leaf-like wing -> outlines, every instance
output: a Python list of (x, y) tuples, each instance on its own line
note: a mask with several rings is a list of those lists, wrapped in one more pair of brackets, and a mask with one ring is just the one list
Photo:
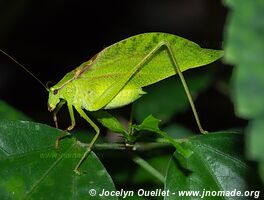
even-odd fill
[[(161, 42), (165, 41), (171, 45), (179, 66), (182, 71), (208, 64), (218, 59), (223, 56), (223, 51), (219, 50), (205, 49), (191, 41), (175, 35), (164, 33), (146, 33), (131, 37), (116, 43), (106, 48), (98, 54), (87, 72), (81, 76), (93, 80), (100, 79), (109, 80), (110, 82), (118, 80), (120, 78), (124, 77), (125, 74), (130, 73), (133, 68), (152, 50)], [(130, 83), (135, 84), (139, 87), (143, 87), (152, 84), (175, 74), (176, 74), (170, 57), (166, 48), (162, 47), (134, 76), (130, 79)]]

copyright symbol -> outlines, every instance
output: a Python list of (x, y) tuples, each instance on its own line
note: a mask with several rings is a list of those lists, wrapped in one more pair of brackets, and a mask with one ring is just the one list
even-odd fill
[(89, 192), (90, 197), (91, 196), (95, 196), (96, 194), (96, 190), (94, 189), (90, 189)]

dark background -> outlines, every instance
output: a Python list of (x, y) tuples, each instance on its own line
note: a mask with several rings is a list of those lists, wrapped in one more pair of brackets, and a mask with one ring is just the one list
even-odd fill
[[(154, 31), (159, 32), (166, 32), (178, 35), (191, 40), (199, 44), (203, 47), (221, 49), (222, 45), (224, 24), (226, 19), (227, 10), (222, 4), (220, 0), (155, 0), (111, 1), (51, 0), (42, 1), (24, 0), (0, 1), (0, 48), (14, 57), (45, 83), (49, 81), (57, 82), (69, 71), (90, 58), (105, 47), (122, 39), (141, 33)], [(44, 123), (52, 124), (52, 116), (47, 109), (47, 92), (33, 79), (18, 66), (1, 54), (0, 59), (0, 98), (22, 111), (37, 121)], [(209, 129), (219, 130), (239, 126), (245, 123), (234, 117), (232, 104), (228, 97), (216, 89), (216, 85), (212, 85), (208, 90), (198, 97), (197, 102), (199, 109), (202, 114), (202, 121), (206, 121), (206, 125)], [(228, 82), (232, 67), (223, 65), (219, 61), (215, 84), (220, 80), (228, 84)], [(189, 125), (187, 116), (193, 115), (190, 110), (185, 114), (174, 119)], [(192, 121), (191, 125), (196, 126)]]

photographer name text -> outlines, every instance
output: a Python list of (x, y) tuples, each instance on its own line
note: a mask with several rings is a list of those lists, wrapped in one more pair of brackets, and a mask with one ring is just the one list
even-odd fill
[(169, 190), (157, 189), (149, 191), (148, 190), (140, 189), (137, 192), (129, 190), (123, 190), (123, 189), (116, 191), (109, 191), (104, 189), (97, 195), (102, 196), (112, 196), (121, 197), (125, 198), (129, 196), (136, 196), (134, 195), (141, 196), (146, 196), (144, 197), (151, 196), (156, 197), (163, 196), (161, 197), (169, 196)]

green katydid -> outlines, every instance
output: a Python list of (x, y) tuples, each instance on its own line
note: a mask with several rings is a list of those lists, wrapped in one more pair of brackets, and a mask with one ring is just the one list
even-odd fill
[(217, 50), (205, 49), (194, 43), (188, 40), (175, 35), (164, 33), (146, 33), (134, 36), (116, 43), (102, 50), (91, 59), (65, 75), (61, 81), (49, 89), (48, 107), (49, 111), (53, 111), (54, 120), (57, 128), (58, 127), (57, 118), (57, 113), (66, 102), (68, 107), (71, 123), (67, 130), (68, 131), (72, 130), (75, 125), (74, 109), (92, 126), (96, 133), (83, 156), (77, 164), (74, 170), (77, 174), (81, 165), (90, 152), (100, 133), (98, 126), (92, 121), (84, 111), (97, 111), (103, 109), (111, 109), (121, 107), (132, 103), (145, 94), (142, 88), (149, 85), (160, 81), (173, 75), (178, 74), (182, 83), (190, 104), (198, 127), (201, 133), (206, 133), (202, 127), (190, 93), (184, 78), (182, 72), (186, 70), (208, 64), (218, 59), (223, 56), (223, 51)]

